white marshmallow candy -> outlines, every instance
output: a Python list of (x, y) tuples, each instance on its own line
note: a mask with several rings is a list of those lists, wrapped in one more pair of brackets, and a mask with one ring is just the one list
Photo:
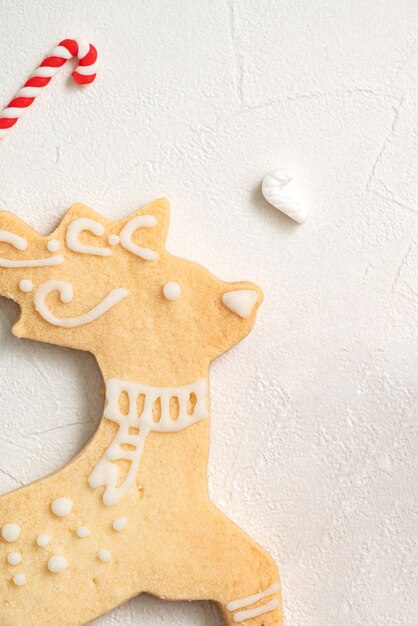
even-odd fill
[(262, 185), (262, 192), (264, 197), (269, 203), (292, 219), (299, 223), (304, 222), (308, 215), (308, 210), (299, 197), (298, 191), (293, 182), (293, 179), (282, 169), (275, 169), (269, 173), (263, 178)]

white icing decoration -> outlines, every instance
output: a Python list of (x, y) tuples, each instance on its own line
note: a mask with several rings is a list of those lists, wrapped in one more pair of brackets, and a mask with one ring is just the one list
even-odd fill
[(148, 228), (156, 226), (158, 222), (154, 216), (146, 215), (141, 215), (132, 219), (124, 226), (120, 232), (120, 242), (123, 247), (137, 256), (144, 259), (144, 260), (151, 261), (158, 259), (158, 254), (151, 249), (137, 246), (132, 240), (132, 236), (137, 229), (145, 227)]
[[(56, 255), (48, 258), (38, 259), (12, 260), (0, 257), (0, 267), (12, 268), (35, 267), (53, 266), (64, 262), (64, 257), (60, 255)], [(13, 233), (4, 230), (0, 230), (0, 243), (9, 243), (17, 249), (22, 251), (27, 248), (27, 240)]]
[(72, 302), (73, 296), (73, 288), (71, 283), (53, 279), (42, 284), (36, 289), (34, 300), (37, 311), (45, 320), (53, 325), (65, 328), (75, 328), (92, 322), (104, 314), (130, 294), (125, 288), (118, 288), (114, 289), (98, 304), (89, 311), (77, 317), (63, 318), (58, 318), (49, 311), (45, 301), (47, 296), (53, 291), (59, 291), (61, 302), (66, 303)]
[(56, 252), (60, 247), (60, 243), (58, 240), (52, 239), (47, 242), (47, 249), (51, 252)]
[(226, 605), (227, 610), (234, 611), (240, 608), (246, 607), (252, 604), (265, 597), (272, 595), (280, 590), (280, 586), (279, 583), (274, 583), (268, 588), (262, 592), (246, 597), (233, 601)]
[(7, 557), (7, 560), (8, 564), (12, 565), (16, 565), (20, 564), (22, 560), (22, 556), (20, 553), (16, 552), (10, 552)]
[(80, 538), (85, 538), (89, 536), (90, 532), (88, 528), (84, 526), (78, 526), (76, 530), (77, 536)]
[(7, 230), (0, 230), (0, 243), (10, 243), (17, 250), (25, 250), (28, 246), (28, 242), (22, 237), (11, 232)]
[(33, 283), (31, 280), (27, 279), (22, 279), (19, 284), (19, 287), (22, 292), (27, 293), (31, 292), (33, 289)]
[(2, 527), (1, 532), (2, 538), (6, 541), (10, 543), (17, 541), (20, 537), (21, 529), (19, 525), (14, 523), (7, 523)]
[(118, 532), (125, 530), (128, 521), (126, 517), (119, 517), (114, 520), (112, 524), (114, 530)]
[[(103, 497), (104, 505), (116, 505), (134, 483), (140, 463), (146, 437), (151, 432), (178, 432), (209, 416), (206, 400), (208, 389), (207, 381), (203, 379), (186, 386), (167, 388), (150, 387), (132, 382), (115, 379), (109, 379), (106, 385), (106, 393), (107, 403), (104, 413), (106, 418), (118, 424), (119, 428), (111, 444), (94, 469), (89, 478), (89, 485), (93, 488), (106, 487)], [(117, 464), (112, 462), (122, 459), (128, 460), (131, 464), (124, 480), (119, 484), (119, 470)], [(127, 415), (121, 413), (119, 400), (121, 393), (127, 393), (129, 400), (129, 410)], [(170, 398), (177, 398), (178, 402), (179, 412), (177, 419), (173, 419), (170, 414)], [(159, 421), (153, 421), (153, 405), (159, 398), (161, 406), (161, 415)], [(137, 400), (139, 395), (144, 395), (144, 405), (141, 415), (137, 415)], [(191, 416), (187, 409), (191, 394), (196, 395), (196, 403)], [(129, 434), (130, 427), (139, 430), (138, 434)], [(132, 449), (124, 449), (122, 444), (128, 444)]]
[(272, 611), (279, 607), (279, 603), (277, 599), (273, 599), (267, 603), (256, 608), (242, 611), (236, 613), (233, 617), (234, 622), (239, 622), (259, 616)]
[(36, 542), (39, 547), (45, 547), (50, 543), (51, 539), (51, 537), (47, 534), (40, 534), (37, 538)]
[(164, 297), (169, 301), (174, 301), (178, 299), (180, 297), (181, 293), (181, 289), (180, 285), (176, 282), (169, 282), (164, 285), (163, 290)]
[(25, 574), (21, 573), (17, 573), (13, 578), (13, 583), (17, 586), (21, 586), (25, 585), (26, 581), (26, 577)]
[(59, 517), (64, 517), (70, 514), (72, 510), (73, 504), (72, 500), (63, 496), (62, 498), (56, 499), (51, 503), (51, 509), (54, 514)]
[(4, 230), (0, 230), (0, 243), (9, 243), (17, 249), (22, 251), (26, 249), (28, 245), (27, 240), (9, 231)]
[(308, 215), (308, 211), (299, 198), (297, 193), (294, 188), (291, 177), (282, 169), (276, 169), (269, 173), (263, 178), (262, 185), (262, 192), (265, 199), (273, 206), (300, 224), (305, 221)]
[(120, 242), (120, 238), (119, 236), (115, 234), (111, 234), (110, 236), (109, 234), (108, 241), (109, 245), (114, 246), (119, 244)]
[(109, 562), (111, 559), (111, 553), (106, 549), (100, 549), (98, 553), (98, 557), (100, 561), (105, 562)]
[(222, 303), (228, 308), (242, 318), (246, 319), (250, 316), (257, 301), (258, 295), (256, 291), (252, 290), (238, 290), (229, 292), (223, 294), (222, 299)]
[(48, 565), (47, 563), (48, 570), (52, 573), (60, 573), (64, 571), (68, 567), (68, 563), (66, 559), (62, 556), (54, 555), (48, 561)]
[(80, 217), (72, 221), (68, 227), (66, 237), (66, 243), (68, 248), (76, 252), (90, 254), (100, 256), (109, 256), (112, 252), (106, 248), (83, 244), (79, 239), (80, 234), (85, 231), (89, 232), (97, 236), (103, 236), (105, 229), (102, 224), (92, 219)]

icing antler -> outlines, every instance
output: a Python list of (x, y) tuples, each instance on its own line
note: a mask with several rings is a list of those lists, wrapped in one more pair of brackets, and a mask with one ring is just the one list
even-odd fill
[(144, 260), (151, 261), (158, 259), (158, 254), (149, 248), (141, 247), (134, 243), (132, 237), (137, 230), (141, 228), (151, 228), (157, 226), (158, 222), (154, 216), (150, 215), (140, 215), (130, 220), (122, 229), (119, 235), (121, 245), (127, 250)]
[[(114, 246), (120, 243), (123, 248), (146, 261), (153, 261), (158, 259), (159, 255), (153, 250), (147, 247), (142, 247), (133, 242), (133, 235), (140, 229), (145, 228), (152, 228), (158, 226), (158, 220), (152, 215), (139, 215), (129, 220), (122, 228), (119, 234), (111, 234), (108, 238), (108, 244)], [(84, 244), (80, 238), (83, 233), (88, 232), (98, 237), (104, 236), (105, 227), (98, 221), (85, 217), (81, 217), (72, 221), (68, 227), (66, 238), (66, 243), (68, 248), (75, 252), (100, 256), (110, 256), (112, 251), (108, 248)]]
[[(0, 267), (7, 268), (43, 267), (61, 264), (64, 260), (63, 256), (59, 255), (54, 255), (43, 258), (13, 259), (8, 259), (0, 256)], [(26, 250), (28, 244), (27, 240), (12, 232), (5, 230), (0, 230), (0, 243), (8, 243), (16, 249), (20, 251)]]
[[(22, 268), (38, 268), (59, 265), (64, 262), (64, 257), (59, 254), (50, 254), (57, 251), (50, 248), (41, 235), (40, 235), (24, 222), (12, 214), (7, 212), (0, 212), (0, 269), (15, 270)], [(0, 290), (2, 280), (0, 278)]]

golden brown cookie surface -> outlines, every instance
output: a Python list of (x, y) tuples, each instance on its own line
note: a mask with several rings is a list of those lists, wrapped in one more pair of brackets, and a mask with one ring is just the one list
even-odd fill
[(2, 530), (0, 576), (0, 623), (9, 626), (56, 625), (82, 625), (144, 591), (169, 599), (212, 599), (218, 603), (226, 622), (265, 626), (282, 625), (278, 571), (268, 555), (208, 501), (206, 472), (209, 443), (209, 367), (212, 360), (246, 336), (252, 327), (263, 294), (253, 283), (224, 283), (197, 264), (171, 255), (164, 249), (170, 211), (166, 200), (158, 200), (121, 221), (109, 221), (81, 204), (73, 205), (53, 234), (44, 238), (10, 213), (0, 213), (0, 293), (18, 302), (23, 313), (13, 329), (14, 335), (88, 351), (96, 356), (106, 384), (106, 404), (101, 424), (94, 438), (70, 464), (46, 478), (0, 498), (0, 526)]

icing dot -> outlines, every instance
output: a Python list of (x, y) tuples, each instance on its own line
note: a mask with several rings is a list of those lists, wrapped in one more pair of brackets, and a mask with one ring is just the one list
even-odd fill
[(19, 287), (22, 292), (27, 292), (25, 293), (31, 292), (33, 288), (33, 284), (31, 280), (27, 279), (22, 279), (19, 283)]
[(66, 559), (64, 557), (55, 555), (48, 560), (48, 565), (47, 563), (48, 570), (52, 573), (60, 573), (64, 571), (68, 567), (68, 563)]
[(111, 559), (111, 553), (106, 549), (101, 549), (100, 551), (99, 549), (98, 556), (99, 560), (103, 562), (109, 562)]
[(1, 534), (4, 540), (8, 542), (14, 542), (19, 538), (21, 530), (20, 526), (16, 524), (12, 523), (7, 523), (9, 524), (4, 525), (1, 530)]
[(17, 573), (13, 578), (13, 583), (17, 586), (21, 586), (25, 584), (26, 582), (26, 578), (25, 574), (21, 573)]
[(7, 557), (7, 562), (11, 565), (17, 565), (22, 561), (22, 557), (20, 553), (16, 552), (10, 552)]
[(181, 293), (181, 289), (180, 285), (176, 282), (169, 282), (164, 285), (163, 289), (163, 293), (165, 298), (170, 301), (174, 301), (178, 299), (180, 297)]
[(125, 517), (119, 517), (114, 520), (112, 525), (114, 530), (119, 532), (124, 530), (126, 528), (127, 522), (127, 518)]
[(113, 246), (114, 246), (120, 243), (120, 238), (119, 236), (115, 234), (111, 234), (108, 238), (108, 243)]
[(50, 252), (56, 252), (60, 247), (60, 243), (58, 240), (52, 239), (53, 240), (49, 240), (47, 244), (47, 247)]
[(39, 547), (43, 547), (47, 546), (50, 542), (51, 541), (51, 537), (47, 534), (40, 534), (37, 538), (36, 542)]
[(70, 514), (73, 506), (73, 503), (71, 499), (65, 497), (54, 500), (51, 505), (51, 509), (54, 514), (59, 517), (63, 517)]
[(77, 536), (80, 538), (85, 538), (89, 536), (90, 532), (88, 528), (84, 526), (79, 526), (76, 530)]

